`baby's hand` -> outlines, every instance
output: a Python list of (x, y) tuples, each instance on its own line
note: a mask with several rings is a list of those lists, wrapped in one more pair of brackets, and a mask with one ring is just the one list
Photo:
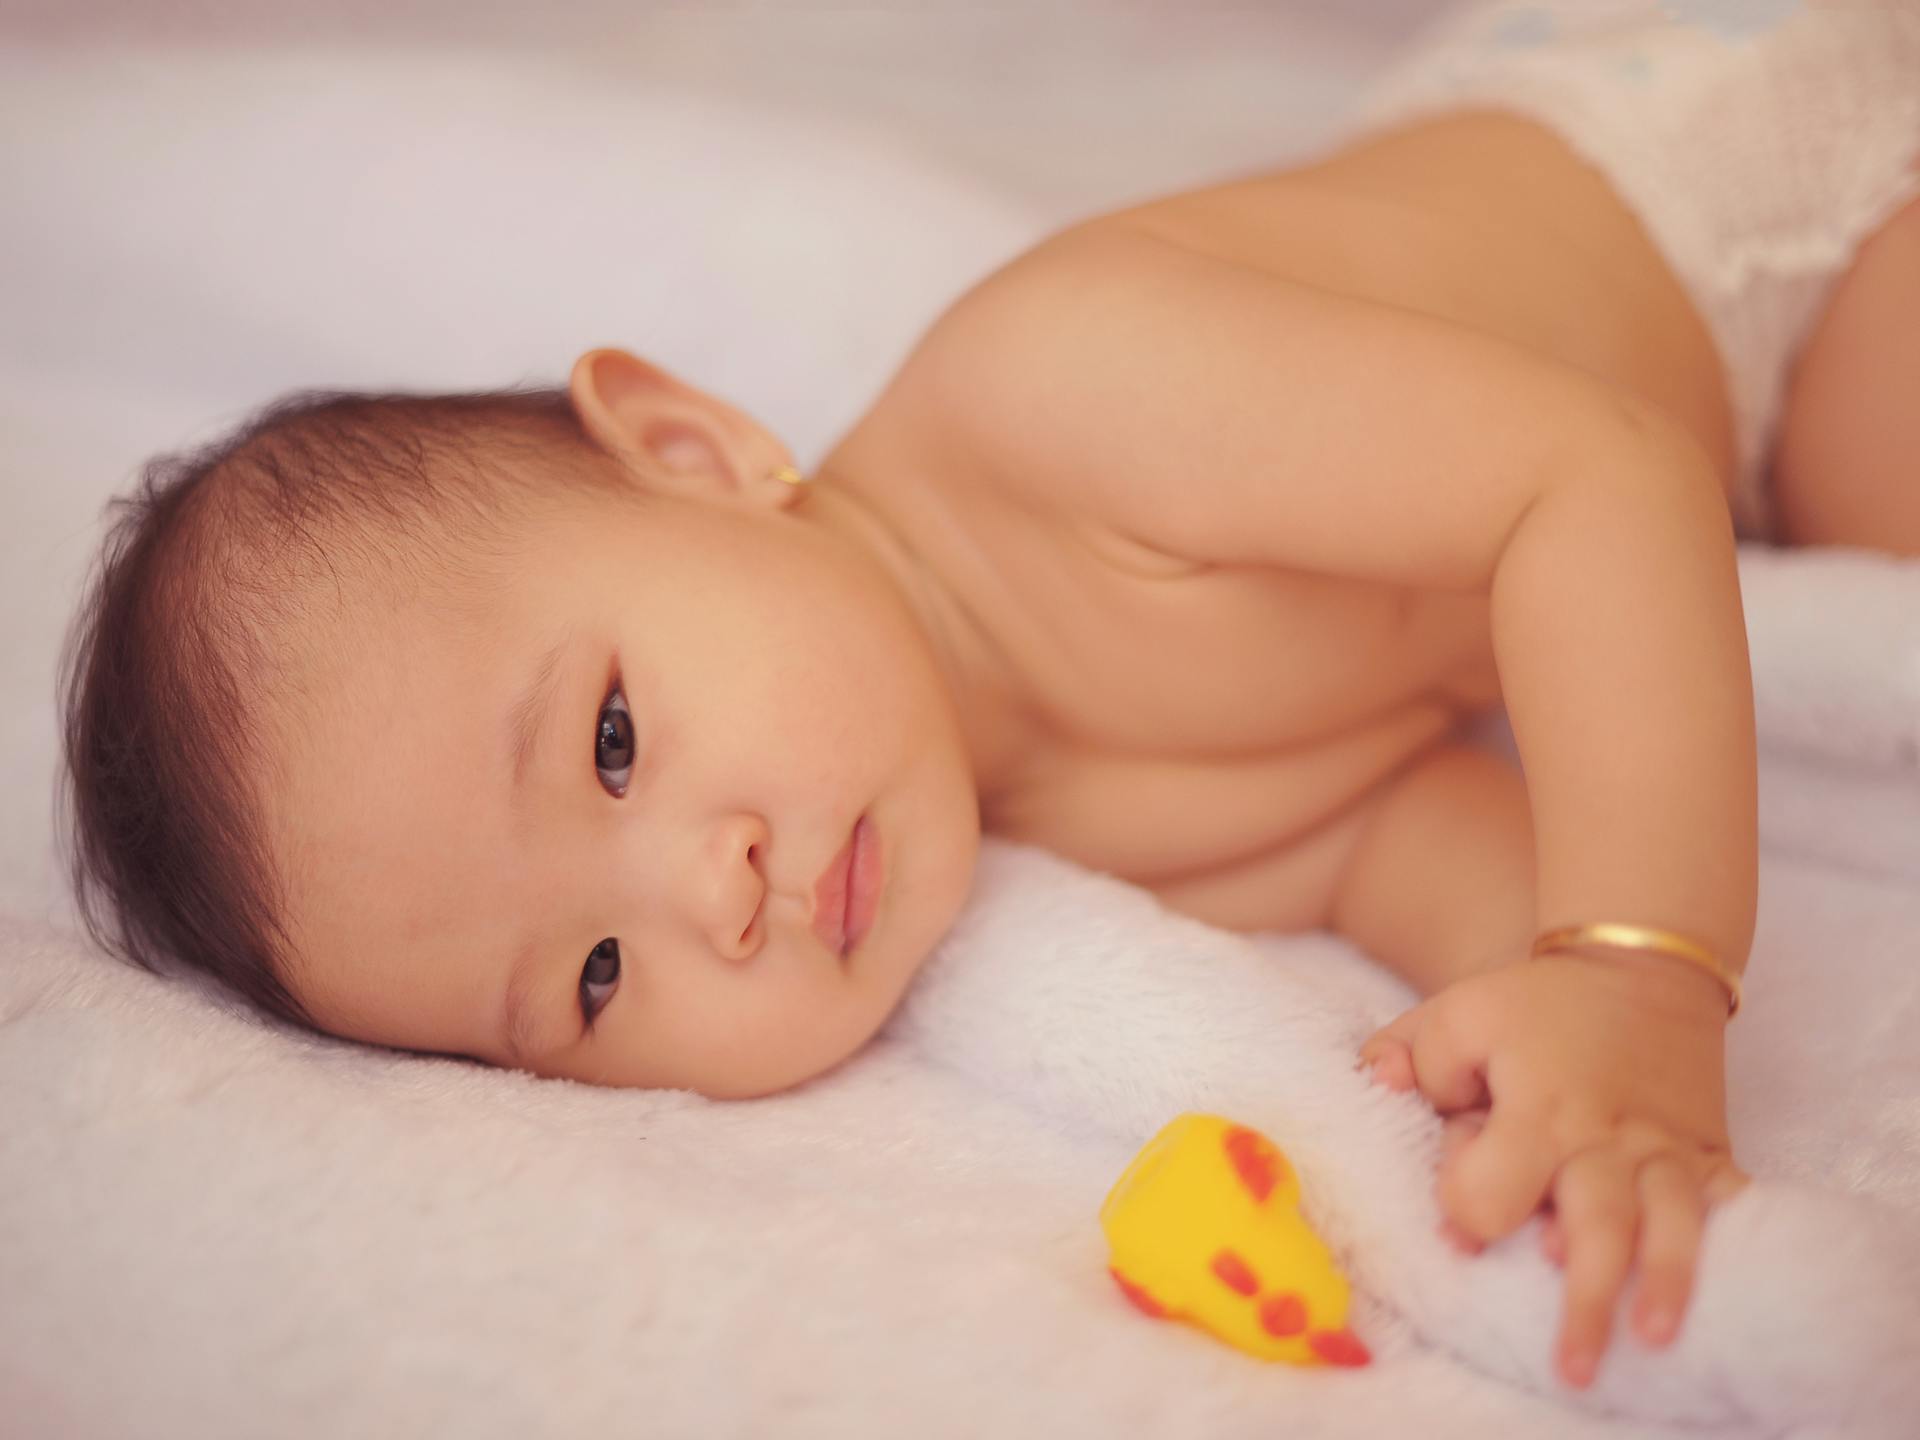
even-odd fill
[(1545, 1202), (1555, 1211), (1542, 1236), (1547, 1251), (1567, 1272), (1567, 1289), (1558, 1351), (1561, 1376), (1577, 1387), (1590, 1383), (1609, 1338), (1615, 1304), (1637, 1255), (1636, 1327), (1645, 1342), (1662, 1346), (1675, 1336), (1688, 1302), (1706, 1209), (1736, 1193), (1747, 1179), (1732, 1163), (1725, 1124), (1723, 1040), (1726, 1004), (1717, 982), (1690, 967), (1648, 956), (1611, 960), (1551, 956), (1467, 977), (1407, 1012), (1368, 1039), (1360, 1056), (1396, 1089), (1416, 1084), (1437, 1110), (1452, 1117), (1438, 1183), (1443, 1214), (1469, 1249), (1512, 1232)]

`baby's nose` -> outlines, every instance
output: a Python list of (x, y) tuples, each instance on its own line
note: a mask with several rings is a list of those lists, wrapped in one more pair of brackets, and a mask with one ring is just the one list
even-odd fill
[(768, 827), (760, 815), (738, 811), (712, 823), (697, 850), (694, 885), (697, 920), (716, 953), (729, 960), (751, 959), (763, 943), (766, 931), (764, 911), (768, 890), (763, 870), (769, 839)]

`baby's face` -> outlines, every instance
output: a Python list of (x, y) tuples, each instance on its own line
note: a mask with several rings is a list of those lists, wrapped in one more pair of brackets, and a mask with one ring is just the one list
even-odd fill
[[(583, 493), (535, 524), (498, 590), (456, 611), (427, 586), (411, 603), (355, 606), (306, 673), (266, 802), (273, 848), (288, 877), (295, 990), (329, 1031), (381, 1044), (443, 1052), (604, 1084), (691, 1088), (719, 1098), (768, 1094), (831, 1068), (873, 1036), (966, 899), (980, 838), (976, 796), (953, 704), (920, 631), (868, 559), (798, 510), (754, 510), (678, 497), (643, 508)], [(878, 888), (871, 923), (844, 955), (836, 949), (839, 912), (816, 917), (816, 892), (861, 820), (862, 863)]]

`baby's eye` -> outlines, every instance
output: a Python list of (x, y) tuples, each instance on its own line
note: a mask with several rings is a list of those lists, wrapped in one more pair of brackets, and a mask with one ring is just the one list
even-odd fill
[(616, 797), (623, 795), (630, 779), (634, 761), (633, 723), (623, 692), (616, 686), (601, 707), (597, 721), (595, 765), (603, 785)]
[[(603, 940), (593, 948), (583, 969), (580, 987), (582, 1012), (590, 1026), (618, 983), (620, 972), (619, 941), (610, 937)], [(607, 994), (596, 999), (593, 993), (593, 986), (607, 986)]]

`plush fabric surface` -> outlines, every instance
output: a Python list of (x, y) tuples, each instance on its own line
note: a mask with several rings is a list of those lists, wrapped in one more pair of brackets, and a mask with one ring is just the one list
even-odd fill
[[(1906, 1357), (1920, 1328), (1920, 1063), (1912, 1052), (1920, 898), (1826, 866), (1770, 862), (1749, 1002), (1729, 1038), (1735, 1148), (1758, 1180), (1712, 1221), (1689, 1325), (1672, 1351), (1651, 1354), (1623, 1335), (1591, 1392), (1561, 1391), (1549, 1373), (1560, 1276), (1538, 1253), (1534, 1224), (1469, 1261), (1438, 1240), (1431, 1182), (1439, 1122), (1418, 1099), (1369, 1087), (1351, 1066), (1357, 1042), (1411, 998), (1397, 983), (1331, 937), (1239, 938), (1166, 913), (1146, 893), (1031, 849), (991, 844), (966, 913), (881, 1039), (831, 1075), (779, 1098), (727, 1105), (682, 1094), (610, 1091), (274, 1032), (194, 989), (127, 972), (63, 935), (19, 924), (0, 931), (0, 1090), (8, 1099), (0, 1140), (0, 1383), (39, 1434), (247, 1434), (268, 1413), (286, 1434), (570, 1432), (609, 1425), (659, 1435), (1084, 1433), (1264, 1435), (1312, 1416), (1314, 1434), (1359, 1436), (1420, 1416), (1434, 1433), (1901, 1435), (1920, 1401)], [(1371, 1367), (1340, 1373), (1261, 1365), (1183, 1327), (1145, 1321), (1110, 1284), (1096, 1210), (1131, 1155), (1166, 1118), (1211, 1109), (1264, 1129), (1303, 1173), (1309, 1212), (1351, 1271)]]
[[(1908, 1433), (1920, 1203), (1920, 1064), (1914, 1049), (1920, 898), (1920, 567), (1851, 554), (1742, 554), (1763, 740), (1763, 897), (1747, 1005), (1729, 1038), (1735, 1150), (1760, 1181), (1714, 1221), (1694, 1317), (1674, 1352), (1649, 1357), (1624, 1337), (1592, 1393), (1561, 1391), (1547, 1373), (1559, 1291), (1527, 1230), (1469, 1262), (1432, 1236), (1436, 1123), (1415, 1099), (1368, 1090), (1350, 1070), (1351, 1047), (1412, 997), (1334, 939), (1234, 937), (1161, 912), (1146, 894), (1020, 847), (990, 846), (967, 912), (883, 1037), (840, 1070), (792, 1094), (745, 1104), (588, 1087), (311, 1039), (264, 1026), (199, 986), (132, 973), (91, 951), (68, 927), (46, 816), (54, 753), (50, 668), (105, 498), (145, 454), (207, 435), (280, 390), (301, 385), (458, 387), (560, 379), (577, 348), (623, 342), (742, 404), (815, 459), (945, 299), (1046, 228), (1040, 208), (939, 164), (895, 136), (734, 97), (632, 85), (585, 60), (412, 50), (187, 52), (155, 46), (0, 54), (10, 264), (0, 276), (0, 643), (0, 1311), (0, 1430), (23, 1435), (355, 1436), (403, 1433), (1345, 1435), (1892, 1435)], [(1216, 1108), (1269, 1131), (1298, 1161), (1314, 1214), (1352, 1272), (1373, 1366), (1341, 1374), (1270, 1367), (1125, 1306), (1105, 1272), (1097, 1206), (1140, 1142), (1188, 1108)], [(1323, 84), (1328, 55), (1308, 46), (1282, 63)]]

